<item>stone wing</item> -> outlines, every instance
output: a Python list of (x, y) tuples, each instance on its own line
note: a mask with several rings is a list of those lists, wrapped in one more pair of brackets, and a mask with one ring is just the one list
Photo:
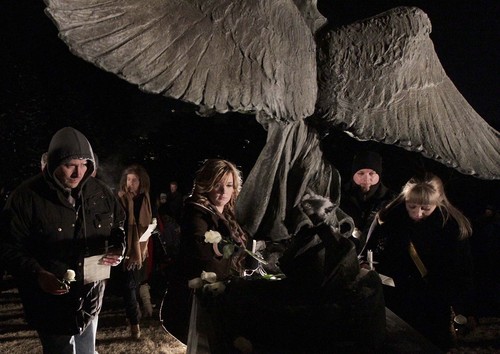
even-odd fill
[(295, 121), (313, 115), (317, 94), (316, 65), (316, 50), (313, 36), (303, 17), (292, 0), (147, 0), (46, 0), (46, 12), (59, 29), (59, 35), (75, 55), (138, 86), (144, 91), (182, 100), (222, 113), (229, 111), (250, 112), (262, 111), (279, 120)]
[(478, 115), (457, 89), (446, 74), (438, 58), (430, 38), (431, 24), (426, 14), (417, 8), (397, 8), (380, 15), (342, 28), (324, 33), (318, 41), (318, 53), (319, 89), (317, 107), (319, 124), (326, 128), (338, 126), (359, 140), (372, 140), (399, 146), (411, 151), (416, 151), (463, 173), (486, 179), (500, 179), (500, 134)]

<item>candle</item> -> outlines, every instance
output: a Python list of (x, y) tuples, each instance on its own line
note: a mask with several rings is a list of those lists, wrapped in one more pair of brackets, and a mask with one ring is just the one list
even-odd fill
[(370, 250), (368, 250), (367, 253), (367, 258), (369, 265), (369, 267), (372, 271), (373, 269), (373, 252)]

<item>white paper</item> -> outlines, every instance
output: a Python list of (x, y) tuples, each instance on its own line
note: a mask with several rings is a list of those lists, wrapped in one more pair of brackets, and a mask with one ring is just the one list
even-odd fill
[(140, 242), (144, 242), (148, 241), (149, 238), (154, 230), (156, 229), (157, 225), (156, 223), (153, 223), (149, 225), (147, 229), (140, 238), (139, 241)]
[(392, 278), (379, 273), (379, 275), (382, 281), (382, 284), (393, 287), (395, 287), (395, 284), (393, 279)]
[(101, 260), (104, 256), (104, 254), (98, 255), (84, 258), (84, 284), (87, 284), (93, 282), (110, 278), (110, 266), (101, 264)]

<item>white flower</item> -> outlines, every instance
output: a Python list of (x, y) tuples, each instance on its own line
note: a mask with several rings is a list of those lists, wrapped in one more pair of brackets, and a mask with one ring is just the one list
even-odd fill
[[(205, 233), (205, 242), (213, 244), (214, 251), (217, 256), (223, 256), (224, 259), (229, 259), (234, 253), (236, 251), (241, 248), (249, 255), (261, 263), (265, 264), (269, 263), (261, 257), (245, 248), (245, 246), (239, 241), (237, 245), (234, 240), (231, 239), (230, 241), (223, 239), (221, 234), (217, 231), (209, 230)], [(223, 253), (221, 254), (218, 248), (217, 244), (221, 242), (226, 243), (223, 247)]]
[(188, 287), (194, 289), (201, 288), (203, 285), (204, 284), (202, 279), (199, 277), (197, 278), (195, 278), (188, 281)]
[(203, 290), (204, 292), (208, 292), (215, 296), (219, 295), (223, 293), (224, 293), (226, 287), (224, 283), (222, 282), (214, 282), (216, 283), (208, 284), (207, 284), (203, 286)]
[(217, 277), (216, 273), (212, 272), (208, 272), (202, 271), (201, 275), (201, 279), (209, 283), (214, 283), (217, 281)]
[(67, 282), (71, 282), (76, 281), (75, 277), (76, 275), (75, 271), (71, 269), (68, 269), (64, 275), (63, 278), (63, 280)]
[(222, 237), (220, 233), (216, 231), (214, 231), (210, 230), (206, 232), (204, 236), (205, 236), (205, 242), (214, 244), (215, 243), (219, 243), (222, 239)]

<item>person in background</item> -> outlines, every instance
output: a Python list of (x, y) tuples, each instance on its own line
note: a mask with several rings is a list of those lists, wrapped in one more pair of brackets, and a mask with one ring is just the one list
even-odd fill
[(352, 179), (344, 185), (341, 195), (340, 208), (353, 219), (355, 227), (351, 239), (355, 244), (357, 253), (360, 253), (366, 241), (367, 234), (377, 212), (385, 205), (397, 195), (382, 183), (381, 177), (382, 173), (382, 157), (378, 153), (371, 151), (363, 151), (355, 155), (352, 164)]
[(122, 295), (124, 299), (126, 316), (130, 326), (130, 334), (133, 339), (139, 339), (141, 334), (139, 325), (141, 314), (137, 298), (138, 291), (143, 301), (146, 316), (152, 316), (152, 309), (150, 301), (148, 280), (148, 273), (151, 269), (150, 265), (151, 258), (148, 259), (148, 246), (151, 238), (144, 242), (139, 242), (140, 238), (148, 228), (152, 221), (152, 211), (149, 194), (150, 186), (150, 179), (145, 169), (139, 165), (131, 165), (124, 170), (121, 177), (118, 195), (120, 201), (126, 213), (126, 229), (127, 248), (124, 263), (120, 273), (118, 275)]
[(48, 152), (45, 152), (41, 155), (40, 166), (42, 173), (45, 168), (47, 164), (48, 154)]
[(443, 350), (447, 350), (456, 343), (450, 320), (454, 319), (457, 323), (466, 324), (467, 329), (472, 330), (476, 326), (474, 302), (473, 265), (468, 239), (472, 232), (471, 225), (467, 218), (449, 202), (445, 194), (443, 183), (439, 177), (427, 172), (424, 176), (411, 178), (404, 186), (400, 195), (377, 213), (378, 226), (374, 230), (374, 238), (369, 240), (369, 247), (379, 247), (379, 256), (376, 271), (393, 278), (396, 287), (384, 287), (386, 306)]
[(163, 192), (161, 192), (157, 199), (157, 209), (156, 211), (158, 216), (161, 214), (166, 214), (167, 212), (167, 194)]
[[(239, 276), (244, 270), (245, 251), (249, 239), (236, 220), (234, 208), (242, 183), (241, 173), (232, 162), (220, 159), (208, 159), (196, 173), (192, 195), (187, 198), (184, 206), (181, 227), (181, 242), (175, 277), (169, 285), (164, 316), (169, 332), (186, 344), (189, 322), (190, 304), (192, 300), (192, 291), (187, 286), (189, 280), (200, 276), (202, 271), (213, 272), (217, 274), (217, 280), (225, 280), (232, 276)], [(223, 257), (222, 242), (215, 244), (206, 242), (206, 234), (210, 231), (218, 232), (223, 239), (230, 240), (240, 246), (229, 258)]]
[(118, 201), (109, 188), (101, 182), (91, 177), (95, 165), (94, 154), (86, 137), (75, 128), (67, 127), (55, 133), (50, 142), (47, 155), (47, 164), (41, 173), (24, 182), (12, 193), (1, 215), (0, 258), (3, 264), (16, 279), (27, 322), (37, 331), (45, 354), (94, 354), (97, 326), (105, 288), (105, 279), (90, 279), (91, 273), (83, 266), (93, 262), (90, 256), (101, 255), (99, 263), (106, 266), (117, 266), (121, 261), (125, 246), (123, 227), (125, 215)]
[(151, 294), (154, 299), (161, 300), (168, 286), (178, 253), (180, 241), (180, 227), (175, 218), (171, 216), (171, 212), (167, 203), (167, 193), (162, 192), (157, 199), (157, 209), (156, 213), (158, 222), (158, 232), (153, 239), (154, 247), (154, 252), (153, 257), (154, 261), (150, 284), (151, 286)]
[(167, 194), (167, 214), (175, 219), (176, 223), (180, 223), (181, 219), (181, 215), (183, 206), (183, 198), (181, 194), (178, 189), (178, 183), (175, 181), (171, 181), (169, 185), (169, 191)]

